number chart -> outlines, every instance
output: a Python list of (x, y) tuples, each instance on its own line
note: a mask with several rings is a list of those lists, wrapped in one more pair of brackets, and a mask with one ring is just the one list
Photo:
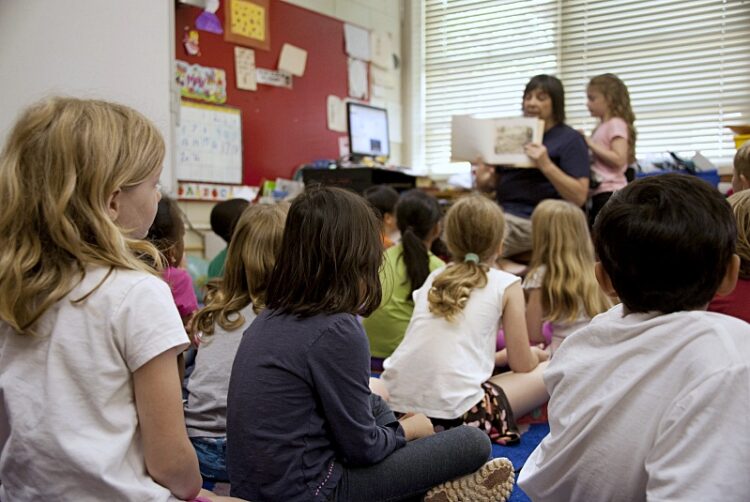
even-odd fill
[(177, 178), (181, 180), (237, 184), (242, 183), (242, 142), (240, 109), (206, 105), (183, 101), (181, 105), (180, 122), (177, 129), (176, 170)]

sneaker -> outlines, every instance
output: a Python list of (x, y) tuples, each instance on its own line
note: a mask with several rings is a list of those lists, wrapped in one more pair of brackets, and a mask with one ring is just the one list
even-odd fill
[(505, 502), (510, 496), (514, 486), (515, 477), (513, 465), (507, 458), (495, 458), (485, 464), (475, 472), (454, 480), (445, 482), (429, 490), (423, 500), (428, 502)]

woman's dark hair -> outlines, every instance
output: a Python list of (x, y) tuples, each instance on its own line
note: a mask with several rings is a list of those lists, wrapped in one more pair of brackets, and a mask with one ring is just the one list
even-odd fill
[(694, 176), (671, 173), (637, 180), (615, 193), (597, 216), (593, 230), (594, 245), (602, 265), (624, 305), (632, 312), (656, 311), (666, 313), (702, 308), (713, 298), (726, 273), (736, 245), (736, 226), (732, 211), (726, 200), (714, 187)]
[(353, 192), (333, 187), (314, 186), (309, 188), (293, 200), (287, 216), (280, 252), (277, 258), (266, 295), (266, 307), (280, 312), (305, 317), (321, 314), (349, 313), (367, 316), (377, 308), (381, 301), (381, 288), (379, 274), (383, 251), (379, 222), (367, 201)]
[(169, 255), (176, 246), (182, 242), (184, 231), (184, 222), (182, 217), (182, 213), (175, 200), (167, 196), (163, 196), (159, 202), (155, 218), (147, 234), (146, 239), (152, 243), (163, 254), (169, 258)]
[(399, 194), (395, 189), (387, 185), (375, 185), (364, 190), (363, 195), (366, 200), (377, 210), (378, 215), (381, 220), (384, 218), (385, 213), (394, 213), (394, 209), (399, 199)]
[(249, 206), (249, 201), (242, 199), (231, 199), (217, 203), (212, 210), (210, 216), (210, 224), (213, 231), (222, 238), (225, 242), (229, 243), (237, 221), (242, 213)]
[(527, 95), (533, 91), (538, 89), (543, 91), (550, 97), (552, 104), (552, 113), (556, 124), (564, 123), (566, 118), (565, 113), (564, 90), (562, 82), (557, 78), (553, 76), (544, 74), (533, 76), (526, 85), (523, 95), (524, 100)]
[(418, 189), (413, 189), (402, 194), (396, 207), (396, 213), (397, 225), (401, 233), (402, 245), (402, 254), (410, 286), (410, 290), (407, 297), (407, 301), (412, 301), (412, 292), (421, 287), (430, 273), (428, 251), (424, 242), (428, 237), (440, 220), (442, 215), (439, 204), (436, 198)]

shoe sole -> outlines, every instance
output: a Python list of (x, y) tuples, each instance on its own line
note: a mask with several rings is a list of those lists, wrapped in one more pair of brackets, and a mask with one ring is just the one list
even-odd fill
[(473, 473), (441, 484), (429, 490), (424, 498), (424, 502), (504, 502), (509, 498), (514, 486), (515, 478), (513, 464), (506, 458), (497, 458), (489, 461)]

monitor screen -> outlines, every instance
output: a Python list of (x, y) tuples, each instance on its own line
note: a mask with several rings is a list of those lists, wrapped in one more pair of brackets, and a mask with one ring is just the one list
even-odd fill
[(351, 154), (357, 156), (378, 156), (389, 157), (388, 123), (387, 110), (357, 103), (349, 102), (347, 106), (348, 130)]

